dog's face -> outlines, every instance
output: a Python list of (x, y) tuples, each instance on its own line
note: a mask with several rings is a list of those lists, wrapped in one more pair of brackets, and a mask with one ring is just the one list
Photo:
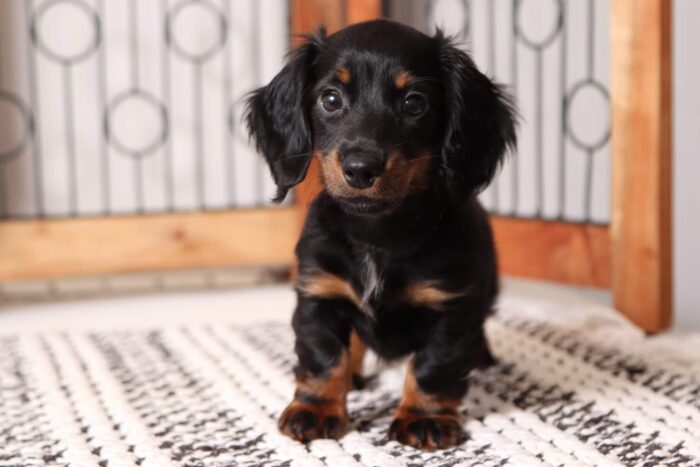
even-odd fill
[(289, 189), (304, 178), (312, 156), (319, 159), (326, 191), (348, 212), (364, 215), (377, 215), (390, 212), (408, 198), (439, 184), (456, 194), (466, 196), (489, 183), (508, 145), (516, 143), (511, 107), (499, 88), (477, 70), (470, 58), (440, 34), (430, 37), (400, 24), (381, 20), (354, 25), (328, 37), (321, 31), (293, 53), (284, 69), (266, 86), (253, 93), (248, 102), (248, 127), (269, 165), (278, 187), (277, 200), (281, 200)]
[(389, 211), (407, 197), (428, 187), (431, 181), (432, 157), (438, 155), (439, 123), (443, 105), (436, 44), (418, 32), (401, 28), (404, 38), (389, 39), (393, 28), (381, 23), (370, 23), (373, 27), (350, 28), (330, 38), (325, 49), (319, 53), (315, 81), (309, 95), (309, 103), (313, 150), (320, 161), (325, 188), (345, 210), (356, 213), (376, 214)]

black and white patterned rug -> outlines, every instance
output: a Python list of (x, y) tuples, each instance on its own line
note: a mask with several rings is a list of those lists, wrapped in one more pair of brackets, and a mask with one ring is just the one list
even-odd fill
[(385, 434), (403, 386), (401, 367), (383, 370), (375, 388), (350, 394), (349, 407), (354, 429), (340, 441), (320, 440), (304, 446), (277, 433), (276, 418), (292, 395), (292, 334), (288, 325), (278, 322), (239, 325), (217, 323), (112, 331), (34, 332), (0, 336), (0, 466), (165, 466), (176, 465), (201, 466), (421, 466), (573, 465), (700, 466), (700, 378), (697, 368), (651, 349), (643, 336), (617, 324), (578, 321), (574, 323), (548, 320), (546, 313), (529, 311), (525, 305), (506, 304), (488, 324), (488, 334), (500, 365), (473, 375), (471, 389), (462, 406), (470, 439), (458, 448), (426, 453), (387, 440)]

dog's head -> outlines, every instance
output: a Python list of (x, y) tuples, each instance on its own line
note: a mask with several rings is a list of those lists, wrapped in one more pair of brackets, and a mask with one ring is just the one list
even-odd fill
[(290, 188), (303, 180), (313, 156), (319, 159), (326, 191), (348, 212), (373, 215), (390, 211), (408, 197), (440, 184), (458, 197), (471, 195), (488, 184), (509, 147), (515, 144), (514, 114), (512, 106), (503, 91), (476, 68), (470, 57), (439, 32), (433, 38), (394, 22), (379, 20), (353, 25), (328, 37), (323, 29), (292, 53), (285, 67), (268, 85), (253, 92), (247, 103), (247, 123), (260, 151), (264, 154), (278, 188), (276, 201), (282, 200)]

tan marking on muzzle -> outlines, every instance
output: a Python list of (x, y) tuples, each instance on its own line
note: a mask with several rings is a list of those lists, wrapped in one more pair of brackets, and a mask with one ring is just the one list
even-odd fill
[(347, 185), (344, 179), (343, 170), (338, 151), (334, 149), (325, 155), (319, 151), (315, 151), (315, 155), (320, 162), (322, 179), (324, 185), (330, 193), (335, 195), (342, 194), (351, 188)]
[(322, 177), (324, 185), (331, 195), (348, 197), (357, 196), (366, 196), (378, 199), (399, 201), (410, 193), (425, 188), (428, 180), (428, 175), (431, 164), (431, 159), (429, 154), (410, 160), (400, 151), (396, 150), (390, 152), (385, 169), (372, 186), (365, 189), (358, 189), (350, 186), (345, 179), (338, 149), (333, 149), (325, 155), (316, 150), (315, 155), (320, 160)]

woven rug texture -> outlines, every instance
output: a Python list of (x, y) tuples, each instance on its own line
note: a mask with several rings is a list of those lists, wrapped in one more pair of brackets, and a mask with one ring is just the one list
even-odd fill
[(203, 323), (147, 329), (19, 333), (0, 336), (0, 466), (304, 466), (582, 466), (586, 465), (673, 466), (700, 466), (700, 365), (683, 359), (681, 348), (675, 355), (652, 348), (644, 336), (623, 320), (587, 316), (571, 321), (549, 319), (547, 312), (517, 301), (503, 304), (487, 326), (489, 339), (500, 364), (471, 376), (471, 387), (462, 407), (470, 440), (456, 448), (432, 452), (419, 451), (386, 439), (386, 432), (400, 395), (403, 378), (401, 366), (384, 369), (371, 389), (350, 393), (349, 407), (353, 429), (340, 441), (320, 440), (305, 446), (280, 435), (275, 420), (293, 394), (293, 336), (289, 324), (276, 322), (236, 325), (229, 323)]

